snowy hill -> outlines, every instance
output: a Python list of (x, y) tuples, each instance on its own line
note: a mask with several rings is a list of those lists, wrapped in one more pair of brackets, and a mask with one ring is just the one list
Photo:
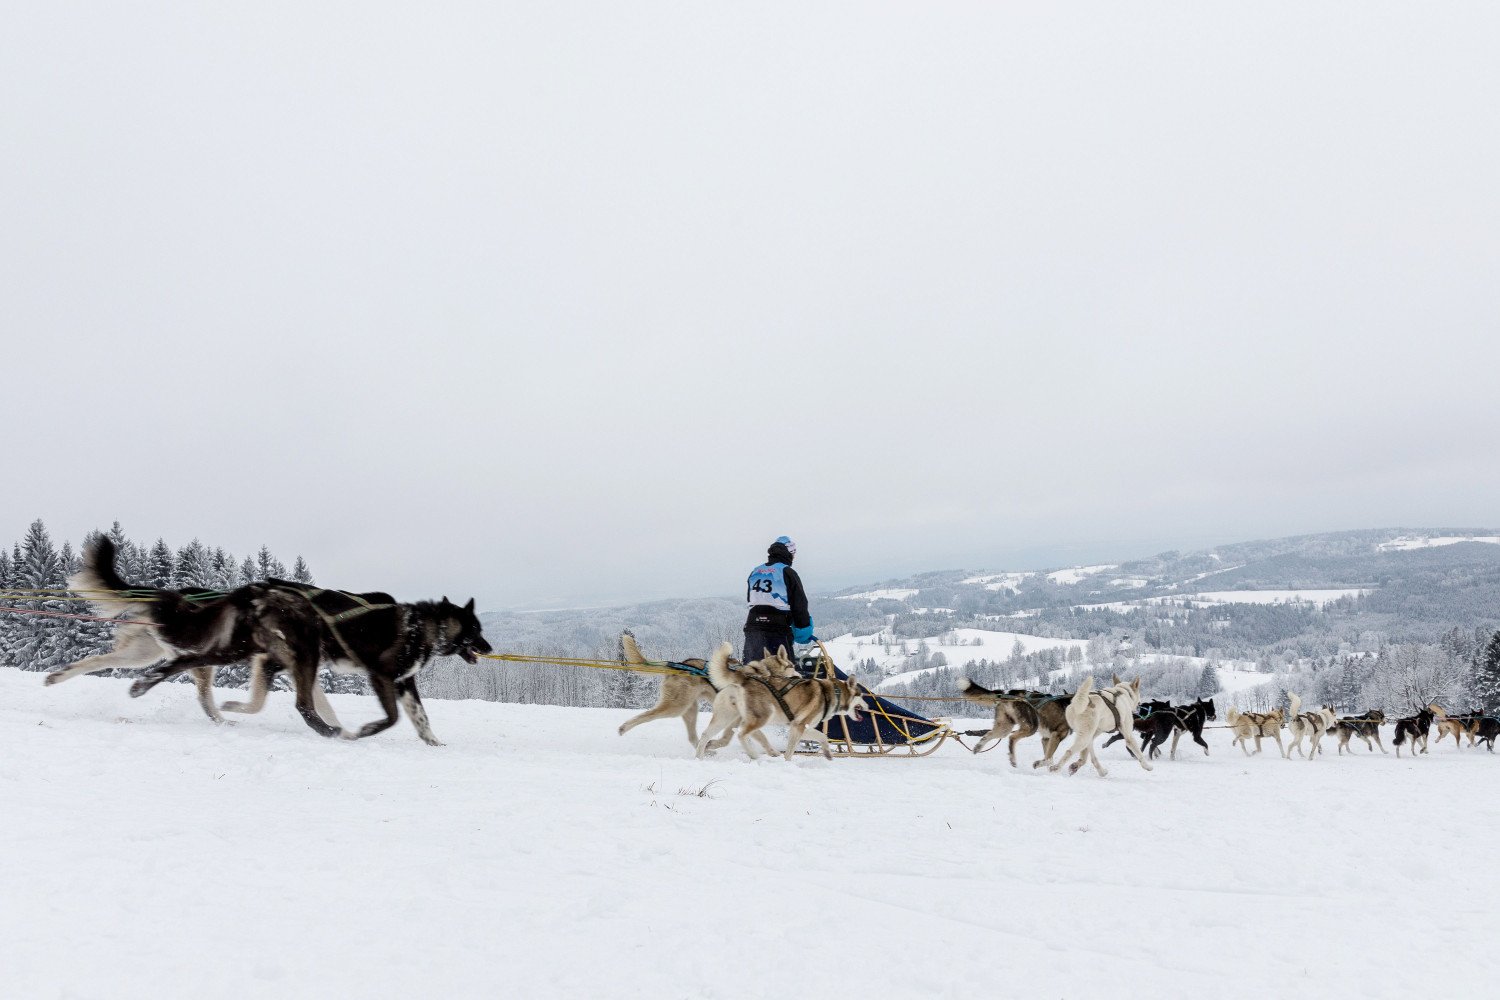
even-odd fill
[[(787, 991), (821, 997), (1134, 996), (1198, 999), (1250, 975), (1263, 993), (1338, 994), (1358, 980), (1361, 996), (1404, 997), (1431, 990), (1435, 969), (1451, 994), (1483, 996), (1500, 972), (1488, 919), (1500, 872), (1482, 837), (1500, 821), (1500, 758), (1447, 745), (1418, 760), (1377, 754), (1288, 762), (1268, 753), (1248, 760), (1211, 729), (1212, 757), (1191, 753), (1148, 774), (1111, 747), (1107, 780), (1007, 768), (1002, 752), (973, 757), (955, 746), (906, 763), (804, 760), (750, 763), (735, 751), (697, 762), (675, 721), (615, 736), (623, 711), (429, 701), (442, 749), (421, 745), (407, 724), (360, 744), (315, 738), (277, 693), (262, 716), (217, 728), (200, 715), (188, 686), (171, 685), (133, 702), (123, 681), (85, 678), (48, 690), (36, 675), (0, 668), (0, 918), (5, 994), (15, 997), (495, 997), (756, 998)], [(340, 715), (360, 722), (376, 714), (370, 699), (333, 696)], [(1462, 828), (1437, 820), (1463, 802)]]

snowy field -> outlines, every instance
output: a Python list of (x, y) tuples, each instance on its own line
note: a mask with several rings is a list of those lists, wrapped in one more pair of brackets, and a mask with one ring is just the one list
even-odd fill
[[(1248, 760), (1214, 729), (1214, 756), (1162, 762), (1149, 775), (1111, 747), (1109, 779), (1032, 772), (1035, 741), (1021, 745), (1022, 770), (1010, 770), (1001, 751), (975, 758), (950, 745), (925, 760), (748, 762), (736, 752), (696, 762), (676, 722), (655, 723), (618, 738), (613, 729), (629, 712), (430, 701), (443, 749), (421, 745), (408, 723), (359, 745), (318, 739), (294, 717), (287, 694), (274, 695), (264, 715), (217, 728), (201, 716), (188, 686), (172, 685), (132, 702), (123, 681), (84, 678), (47, 690), (38, 675), (0, 669), (0, 974), (10, 997), (430, 997), (1118, 997), (1483, 995), (1500, 974), (1492, 920), (1500, 879), (1492, 835), (1500, 820), (1500, 756), (1446, 746), (1419, 760), (1378, 755), (1286, 762), (1269, 753)], [(347, 721), (375, 714), (368, 698), (334, 697)]]

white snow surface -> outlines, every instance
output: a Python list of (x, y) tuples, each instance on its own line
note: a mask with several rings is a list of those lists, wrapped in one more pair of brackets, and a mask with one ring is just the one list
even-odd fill
[(864, 600), (871, 601), (884, 599), (889, 600), (904, 601), (918, 594), (919, 589), (893, 588), (887, 588), (836, 597), (837, 600)]
[(1047, 577), (1054, 583), (1058, 585), (1072, 585), (1080, 582), (1087, 577), (1118, 568), (1118, 564), (1074, 567), (1048, 573)]
[[(317, 738), (293, 714), (287, 694), (274, 694), (263, 715), (220, 727), (202, 718), (188, 685), (168, 685), (132, 702), (123, 681), (87, 678), (44, 689), (39, 675), (0, 668), (0, 967), (7, 997), (562, 997), (651, 998), (1064, 996), (1194, 998), (1220, 995), (1237, 981), (1258, 995), (1359, 996), (1485, 995), (1500, 972), (1490, 911), (1500, 888), (1500, 864), (1484, 839), (1500, 820), (1500, 757), (1446, 745), (1419, 759), (1367, 753), (1308, 762), (1230, 750), (1224, 730), (1210, 730), (1211, 758), (1194, 749), (1146, 774), (1117, 747), (1103, 752), (1110, 777), (1034, 772), (1035, 740), (1021, 744), (1021, 769), (1007, 767), (1003, 750), (976, 757), (951, 744), (921, 761), (747, 761), (737, 750), (697, 762), (675, 719), (614, 735), (628, 712), (428, 701), (442, 749), (420, 744), (408, 723), (358, 744)], [(370, 699), (333, 696), (346, 721), (375, 715)]]
[(1358, 596), (1368, 593), (1369, 589), (1354, 588), (1297, 590), (1258, 590), (1203, 592), (1171, 600), (1190, 600), (1217, 603), (1270, 604), (1281, 603), (1311, 603), (1321, 605), (1331, 603), (1345, 597)]
[(1500, 536), (1403, 536), (1377, 545), (1378, 551), (1409, 551), (1418, 549), (1443, 546), (1466, 542), (1474, 542), (1500, 544)]

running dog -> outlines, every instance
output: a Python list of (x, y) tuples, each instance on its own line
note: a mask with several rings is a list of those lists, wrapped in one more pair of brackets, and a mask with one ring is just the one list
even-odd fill
[(1476, 733), (1480, 716), (1473, 713), (1451, 716), (1435, 705), (1433, 705), (1437, 733), (1435, 743), (1440, 743), (1445, 735), (1451, 735), (1457, 747), (1462, 749), (1463, 745), (1461, 737), (1467, 735), (1470, 747), (1474, 746)]
[(1433, 710), (1436, 706), (1431, 705), (1417, 711), (1415, 715), (1397, 720), (1393, 742), (1396, 748), (1396, 756), (1400, 757), (1401, 747), (1409, 741), (1412, 756), (1416, 755), (1420, 743), (1420, 753), (1426, 754), (1431, 727), (1435, 714)]
[(1262, 739), (1267, 737), (1274, 738), (1283, 757), (1287, 754), (1280, 735), (1285, 716), (1284, 710), (1279, 708), (1267, 713), (1241, 713), (1237, 708), (1231, 708), (1226, 718), (1227, 725), (1236, 735), (1231, 745), (1240, 745), (1246, 756), (1251, 756), (1248, 741), (1253, 737), (1255, 741), (1255, 753), (1260, 753)]
[[(699, 742), (697, 727), (700, 702), (712, 703), (719, 690), (706, 677), (680, 671), (662, 674), (659, 697), (656, 705), (621, 724), (617, 732), (622, 735), (641, 724), (663, 718), (680, 717), (684, 723), (690, 743), (695, 749)], [(740, 669), (748, 675), (763, 678), (792, 678), (800, 676), (790, 658), (781, 650), (781, 657), (770, 657)], [(626, 664), (646, 667), (649, 663), (642, 654), (633, 635), (626, 631), (620, 638)], [(709, 750), (721, 749), (733, 739), (734, 733), (732, 729), (708, 746)], [(699, 671), (706, 671), (708, 661), (698, 658), (690, 658), (680, 662)], [(727, 665), (732, 668), (740, 666), (740, 661), (732, 656)]]
[(1133, 727), (1127, 723), (1134, 716), (1139, 700), (1140, 678), (1126, 684), (1114, 676), (1112, 685), (1097, 692), (1093, 690), (1093, 679), (1091, 674), (1080, 686), (1067, 706), (1066, 717), (1075, 739), (1061, 759), (1049, 767), (1052, 772), (1059, 771), (1075, 754), (1079, 758), (1069, 766), (1069, 775), (1074, 774), (1090, 760), (1101, 778), (1108, 775), (1098, 757), (1092, 742), (1098, 735), (1113, 731), (1121, 733), (1130, 752), (1146, 771), (1152, 770), (1137, 741)]
[(1476, 743), (1485, 743), (1490, 752), (1494, 753), (1496, 737), (1500, 737), (1500, 719), (1490, 716), (1481, 716), (1474, 730)]
[[(447, 600), (406, 603), (370, 601), (357, 594), (279, 581), (269, 581), (264, 586), (272, 592), (303, 601), (313, 631), (299, 636), (291, 662), (272, 656), (261, 662), (272, 672), (287, 669), (298, 695), (298, 708), (309, 727), (323, 736), (362, 739), (391, 728), (399, 719), (398, 704), (403, 707), (424, 743), (442, 746), (433, 733), (416, 685), (416, 672), (435, 656), (458, 656), (471, 665), (492, 649), (482, 634), (472, 599), (461, 608)], [(302, 710), (304, 692), (316, 686), (319, 663), (326, 660), (335, 671), (361, 673), (366, 676), (386, 716), (353, 731), (344, 730)], [(131, 695), (137, 697), (184, 668), (169, 664), (151, 671), (131, 687)]]
[[(1016, 745), (1021, 740), (1044, 730), (1044, 750), (1049, 757), (1067, 733), (1061, 702), (1045, 694), (1019, 689), (996, 691), (984, 688), (966, 677), (959, 681), (959, 689), (966, 700), (993, 706), (995, 720), (990, 730), (982, 734), (972, 752), (978, 753), (1007, 738), (1010, 765), (1016, 767)], [(1053, 717), (1050, 722), (1064, 727), (1060, 733), (1043, 722), (1043, 712)]]
[[(167, 676), (191, 671), (202, 709), (215, 722), (225, 721), (214, 702), (213, 682), (215, 667), (250, 660), (256, 674), (270, 661), (280, 669), (293, 670), (303, 645), (316, 640), (316, 624), (304, 599), (258, 582), (221, 595), (200, 597), (201, 592), (135, 587), (116, 572), (116, 545), (108, 538), (98, 538), (84, 551), (82, 568), (68, 581), (71, 589), (84, 593), (100, 615), (120, 616), (112, 649), (50, 673), (44, 682), (50, 686), (82, 674), (110, 669), (147, 667), (166, 659)], [(325, 728), (339, 725), (314, 672), (308, 690), (299, 692), (298, 710)]]
[[(1320, 743), (1324, 734), (1336, 725), (1337, 721), (1336, 713), (1329, 707), (1325, 706), (1315, 711), (1301, 712), (1301, 700), (1297, 693), (1289, 693), (1290, 709), (1288, 729), (1292, 739), (1285, 756), (1289, 760), (1291, 751), (1295, 750), (1309, 760), (1313, 760), (1321, 750)], [(1309, 739), (1309, 750), (1304, 755), (1301, 744), (1305, 736)]]
[(1360, 737), (1372, 753), (1377, 745), (1382, 753), (1388, 753), (1381, 740), (1380, 727), (1385, 721), (1384, 713), (1376, 708), (1357, 716), (1348, 717), (1337, 720), (1334, 727), (1339, 741), (1338, 752), (1342, 756), (1352, 737)]
[[(1177, 722), (1173, 708), (1167, 700), (1155, 700), (1140, 704), (1132, 724), (1145, 752), (1149, 758), (1153, 758), (1158, 754), (1153, 748), (1152, 740), (1159, 736), (1160, 740), (1155, 746), (1159, 746), (1176, 727)], [(1116, 732), (1104, 742), (1103, 747), (1106, 748), (1123, 739), (1122, 733)]]
[[(1184, 732), (1188, 733), (1196, 744), (1201, 746), (1206, 756), (1209, 755), (1209, 746), (1203, 737), (1203, 730), (1208, 722), (1217, 721), (1216, 707), (1214, 699), (1199, 699), (1189, 706), (1180, 706), (1174, 709), (1179, 725), (1173, 733), (1170, 755), (1171, 759), (1175, 759), (1179, 739)], [(1155, 743), (1153, 749), (1161, 744)]]
[[(759, 755), (751, 740), (756, 739), (764, 745), (764, 738), (760, 731), (767, 724), (786, 724), (789, 728), (788, 742), (783, 756), (790, 761), (804, 736), (818, 741), (825, 758), (832, 759), (826, 737), (817, 727), (838, 716), (846, 716), (857, 723), (868, 706), (855, 681), (798, 677), (781, 680), (767, 680), (744, 671), (729, 670), (732, 647), (727, 641), (712, 655), (707, 665), (710, 680), (719, 691), (714, 699), (712, 718), (697, 747), (698, 756), (703, 757), (714, 739), (735, 726), (740, 728), (739, 738), (749, 756), (754, 759)], [(776, 668), (762, 667), (770, 673), (778, 673)], [(777, 657), (787, 660), (782, 650)]]

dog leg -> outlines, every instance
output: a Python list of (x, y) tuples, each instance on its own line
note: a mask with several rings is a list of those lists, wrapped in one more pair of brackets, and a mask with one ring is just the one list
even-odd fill
[(1051, 768), (1053, 756), (1065, 737), (1062, 733), (1048, 731), (1043, 740), (1044, 757), (1032, 763), (1034, 768), (1039, 768), (1045, 766)]
[[(1147, 759), (1136, 739), (1133, 730), (1123, 733), (1127, 748), (1145, 770), (1149, 772), (1154, 769)], [(1096, 754), (1094, 754), (1094, 763), (1102, 778), (1106, 773)]]
[(681, 707), (662, 703), (633, 717), (620, 725), (617, 733), (622, 736), (634, 728), (644, 723), (674, 716), (681, 716), (687, 724), (691, 742), (697, 744), (696, 723), (697, 701), (685, 712)]
[(194, 683), (196, 688), (200, 705), (211, 720), (221, 724), (225, 722), (216, 705), (213, 692), (213, 682), (215, 674), (215, 667), (196, 668), (192, 671)]
[(1080, 731), (1075, 734), (1075, 739), (1059, 760), (1049, 766), (1050, 772), (1058, 772), (1076, 756), (1080, 757), (1070, 768), (1069, 773), (1073, 774), (1081, 767), (1087, 758), (1079, 755), (1085, 753), (1087, 747), (1091, 745), (1093, 734)]
[[(792, 759), (807, 727), (797, 723), (788, 723), (788, 741), (784, 756), (789, 763)], [(831, 754), (825, 744), (821, 748), (826, 758), (832, 760)]]
[(232, 701), (224, 703), (220, 706), (222, 711), (249, 714), (259, 713), (263, 709), (272, 679), (265, 669), (266, 657), (262, 652), (253, 655), (250, 661), (249, 686), (249, 702)]
[(148, 672), (133, 682), (128, 692), (131, 698), (139, 698), (159, 684), (182, 673), (205, 667), (213, 667), (230, 661), (222, 652), (212, 654), (187, 654), (176, 658)]
[(1279, 730), (1272, 733), (1272, 736), (1275, 740), (1279, 750), (1284, 758), (1290, 760), (1290, 752), (1284, 748)]
[(756, 743), (752, 741), (752, 737), (759, 735), (760, 726), (747, 722), (740, 730), (740, 741), (748, 756), (753, 760), (759, 759), (760, 755), (757, 749)]
[(409, 676), (395, 683), (396, 689), (400, 697), (400, 702), (424, 743), (430, 746), (445, 746), (433, 733), (426, 711), (417, 688), (415, 676)]
[(147, 628), (140, 626), (122, 626), (116, 640), (114, 648), (108, 652), (87, 657), (47, 675), (44, 683), (50, 686), (79, 675), (111, 669), (145, 667), (169, 657), (172, 653), (160, 644)]
[(1192, 731), (1192, 737), (1195, 742), (1202, 747), (1206, 757), (1210, 755), (1210, 749), (1209, 745), (1203, 737), (1201, 729)]
[(341, 724), (330, 702), (322, 685), (320, 677), (316, 675), (312, 678), (312, 694), (315, 708), (321, 718), (332, 727), (342, 730)]
[[(309, 728), (319, 735), (329, 739), (341, 736), (340, 728), (331, 726), (318, 715), (312, 689), (317, 683), (318, 660), (314, 659), (309, 663), (283, 662), (283, 667), (287, 669), (293, 681), (296, 697), (295, 703), (297, 711)], [(280, 659), (273, 653), (273, 658)]]
[(387, 718), (379, 718), (372, 723), (365, 723), (356, 730), (342, 730), (343, 739), (364, 739), (377, 733), (382, 733), (394, 726), (401, 716), (396, 709), (396, 686), (392, 679), (371, 673), (371, 689), (375, 694), (375, 698), (385, 713)]
[[(1101, 778), (1106, 777), (1108, 773), (1094, 748), (1090, 746), (1087, 752), (1089, 758), (1093, 764), (1098, 774)], [(1132, 747), (1132, 752), (1136, 754), (1137, 758), (1147, 770), (1151, 770), (1150, 766), (1139, 753), (1138, 749)], [(1130, 737), (1127, 737), (1127, 746), (1130, 746), (1132, 741)]]
[[(700, 759), (705, 756), (714, 738), (727, 731), (730, 735), (725, 739), (733, 739), (733, 725), (738, 722), (738, 716), (731, 706), (726, 705), (722, 706), (716, 698), (710, 721), (707, 728), (697, 744), (696, 755)], [(724, 741), (719, 746), (727, 745)]]

